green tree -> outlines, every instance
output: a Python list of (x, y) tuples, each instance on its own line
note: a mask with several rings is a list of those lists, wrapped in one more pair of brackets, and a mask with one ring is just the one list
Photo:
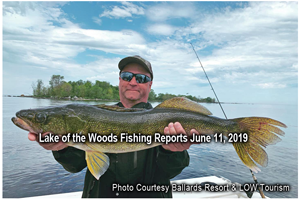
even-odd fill
[(109, 100), (113, 99), (113, 90), (110, 86), (107, 90), (107, 99), (111, 99)]
[(63, 82), (60, 86), (60, 97), (67, 97), (71, 96), (72, 90), (72, 85), (66, 82)]
[(88, 81), (85, 82), (84, 85), (86, 88), (86, 92), (84, 97), (89, 98), (94, 98), (94, 96), (92, 94), (91, 90), (92, 86), (92, 82), (88, 80)]
[(83, 85), (84, 84), (83, 80), (79, 80), (75, 83), (78, 85)]
[(156, 95), (153, 89), (152, 88), (149, 94), (148, 100), (151, 101), (155, 101), (156, 97)]
[(113, 88), (113, 99), (117, 100), (121, 99), (119, 97), (119, 88), (120, 87), (116, 86), (111, 87)]
[(48, 87), (43, 87), (42, 92), (42, 96), (45, 97), (50, 97), (50, 88)]
[(38, 79), (37, 82), (36, 86), (34, 82), (32, 85), (33, 91), (33, 95), (38, 97), (42, 97), (43, 95), (43, 90), (44, 86), (43, 85), (43, 81), (40, 79)]
[(36, 93), (36, 85), (33, 81), (32, 83), (33, 95), (34, 96), (38, 95)]
[(83, 85), (79, 85), (78, 88), (79, 92), (78, 93), (78, 97), (85, 97), (86, 91), (86, 87)]
[(159, 101), (162, 101), (163, 99), (164, 94), (163, 93), (159, 93), (156, 99)]
[(95, 84), (95, 85), (92, 86), (91, 91), (92, 92), (90, 92), (93, 97), (92, 96), (93, 99), (98, 98), (96, 99), (101, 99), (102, 92), (102, 88), (101, 88)]
[(51, 91), (51, 95), (56, 96), (58, 93), (55, 92), (59, 92), (58, 86), (60, 86), (64, 78), (64, 76), (56, 75), (52, 75), (51, 80), (49, 82)]
[[(119, 100), (119, 86), (112, 86), (109, 82), (96, 80), (94, 84), (90, 80), (84, 81), (83, 80), (64, 82), (64, 76), (58, 75), (53, 75), (49, 81), (50, 87), (44, 87), (42, 80), (38, 79), (36, 83), (32, 82), (33, 95), (39, 97), (52, 97), (50, 96), (61, 98), (70, 96), (74, 97), (75, 96), (90, 99), (102, 99), (115, 100)], [(149, 101), (163, 101), (171, 98), (176, 97), (176, 95), (167, 93), (163, 94), (163, 93), (156, 94), (152, 88), (149, 94)], [(194, 101), (199, 102), (205, 102), (214, 103), (215, 99), (210, 97), (202, 98), (190, 95), (187, 92), (186, 95), (177, 95), (177, 97), (185, 97)]]

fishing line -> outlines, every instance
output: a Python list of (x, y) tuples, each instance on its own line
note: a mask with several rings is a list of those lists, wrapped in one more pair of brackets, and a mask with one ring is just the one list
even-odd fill
[(226, 119), (228, 119), (219, 100), (213, 87), (209, 79), (203, 66), (194, 48), (192, 44), (193, 43), (189, 43), (191, 44), (194, 51), (203, 70), (208, 81), (211, 87), (211, 88), (213, 91), (218, 103), (221, 108)]
[[(190, 43), (193, 49), (200, 64), (200, 66), (201, 66), (208, 81), (211, 87), (219, 105), (220, 106), (223, 113), (226, 119), (228, 119), (222, 106), (212, 85), (210, 81), (202, 64), (198, 56), (197, 52), (196, 52), (192, 43)], [(251, 169), (249, 169), (253, 178), (253, 179), (256, 185), (257, 184), (258, 184), (257, 178), (256, 177)], [(265, 198), (265, 196), (260, 186), (258, 186), (259, 192), (262, 198)], [(252, 197), (253, 193), (253, 192), (251, 193), (247, 193), (247, 195), (250, 199)]]

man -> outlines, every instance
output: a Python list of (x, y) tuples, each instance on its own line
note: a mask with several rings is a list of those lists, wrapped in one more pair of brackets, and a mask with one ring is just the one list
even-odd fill
[[(168, 191), (151, 191), (145, 192), (136, 190), (136, 184), (147, 185), (171, 185), (169, 180), (179, 174), (185, 167), (189, 165), (189, 156), (186, 150), (190, 147), (191, 143), (173, 143), (135, 152), (115, 154), (107, 154), (110, 160), (110, 165), (107, 171), (97, 180), (93, 177), (88, 169), (86, 173), (83, 193), (82, 197), (122, 197), (172, 197), (172, 186), (169, 187)], [(120, 101), (117, 105), (121, 107), (130, 108), (140, 108), (151, 109), (152, 107), (148, 101), (148, 97), (151, 90), (153, 75), (151, 64), (147, 61), (139, 56), (131, 56), (123, 59), (119, 62), (120, 75), (119, 80), (119, 89)], [(68, 146), (61, 142), (58, 143), (38, 143), (47, 150), (52, 150), (55, 159), (69, 172), (78, 172), (86, 167), (85, 152), (72, 147), (66, 147)], [(176, 122), (175, 124), (171, 123), (164, 130), (164, 134), (186, 134), (180, 123)], [(113, 186), (133, 185), (134, 190), (122, 189), (114, 189)], [(35, 134), (29, 133), (28, 138), (32, 141), (37, 140)], [(190, 132), (198, 134), (194, 129)]]

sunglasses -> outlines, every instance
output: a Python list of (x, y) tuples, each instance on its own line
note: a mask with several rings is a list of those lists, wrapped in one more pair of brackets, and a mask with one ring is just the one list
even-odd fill
[(130, 82), (134, 76), (135, 78), (137, 83), (146, 83), (151, 81), (151, 78), (146, 75), (142, 74), (136, 74), (129, 72), (122, 72), (120, 75), (120, 76), (122, 80)]

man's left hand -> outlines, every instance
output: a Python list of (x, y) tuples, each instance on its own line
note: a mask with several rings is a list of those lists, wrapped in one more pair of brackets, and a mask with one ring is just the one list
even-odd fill
[[(191, 137), (193, 133), (199, 135), (199, 131), (198, 133), (195, 129), (192, 129), (190, 133), (188, 135), (185, 131), (182, 126), (179, 122), (174, 122), (176, 123), (169, 123), (168, 127), (165, 127), (164, 132), (165, 135), (176, 135), (183, 134), (189, 136), (187, 137)], [(172, 143), (162, 145), (163, 148), (167, 150), (175, 152), (178, 151), (183, 151), (189, 149), (192, 144), (194, 144), (189, 141), (188, 142), (184, 142)]]

